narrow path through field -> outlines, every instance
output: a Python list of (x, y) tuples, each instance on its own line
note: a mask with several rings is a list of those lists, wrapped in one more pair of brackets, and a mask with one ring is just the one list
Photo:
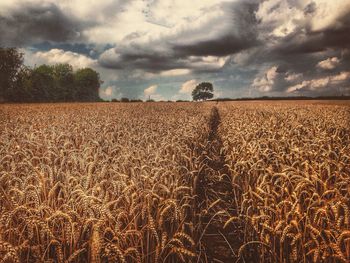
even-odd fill
[(197, 213), (199, 216), (198, 221), (198, 242), (200, 245), (198, 262), (234, 262), (237, 257), (234, 252), (238, 250), (242, 241), (239, 234), (239, 226), (230, 225), (229, 227), (224, 228), (225, 223), (229, 217), (236, 214), (234, 210), (234, 200), (230, 172), (225, 162), (225, 156), (223, 152), (223, 143), (218, 133), (218, 129), (220, 122), (220, 115), (217, 107), (213, 107), (209, 121), (210, 130), (207, 143), (201, 154), (202, 164), (197, 175), (195, 182), (196, 204)]

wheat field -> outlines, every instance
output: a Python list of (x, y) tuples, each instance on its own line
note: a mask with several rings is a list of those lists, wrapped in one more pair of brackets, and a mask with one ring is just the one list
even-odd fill
[(0, 105), (0, 262), (99, 262), (350, 262), (350, 103), (284, 102), (207, 102), (203, 103), (121, 103)]
[(239, 250), (239, 257), (249, 256), (248, 246), (258, 246), (260, 262), (348, 262), (350, 258), (350, 142), (350, 108), (343, 105), (308, 105), (300, 104), (275, 104), (269, 105), (251, 104), (240, 107), (236, 105), (228, 105), (222, 108), (225, 116), (220, 129), (224, 143), (224, 149), (234, 187), (237, 206), (237, 213), (228, 220), (225, 225), (235, 223), (243, 225), (242, 235), (245, 241)]

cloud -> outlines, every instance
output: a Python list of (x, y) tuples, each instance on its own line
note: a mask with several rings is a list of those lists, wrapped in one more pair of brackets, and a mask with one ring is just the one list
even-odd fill
[(302, 9), (296, 4), (292, 5), (290, 1), (284, 0), (268, 0), (262, 2), (259, 7), (256, 13), (256, 18), (259, 22), (259, 29), (268, 37), (283, 38), (295, 31), (298, 26), (300, 22), (304, 17), (304, 13)]
[(170, 70), (162, 71), (160, 74), (160, 76), (164, 77), (177, 76), (186, 75), (192, 72), (190, 71), (192, 70), (186, 69), (172, 69), (174, 70)]
[(350, 3), (349, 1), (339, 0), (328, 1), (326, 0), (318, 0), (314, 2), (314, 9), (312, 13), (313, 15), (310, 22), (312, 32), (320, 32), (332, 29), (339, 29), (347, 25), (342, 24), (345, 20), (350, 21), (346, 17), (349, 13)]
[(301, 73), (294, 73), (288, 72), (287, 74), (286, 72), (285, 80), (288, 82), (295, 82), (297, 80), (302, 78), (303, 76), (303, 74)]
[(198, 83), (197, 80), (193, 79), (188, 81), (187, 81), (182, 84), (180, 88), (179, 93), (184, 94), (191, 94), (191, 93)]
[(337, 57), (331, 57), (333, 58), (329, 58), (325, 60), (321, 61), (317, 64), (317, 67), (322, 69), (329, 70), (333, 69), (337, 67), (339, 65), (340, 61)]
[(308, 80), (305, 80), (298, 84), (290, 87), (285, 91), (288, 93), (298, 92), (309, 91), (317, 91), (315, 90), (325, 91), (325, 89), (331, 90), (336, 88), (338, 84), (346, 84), (343, 88), (348, 88), (350, 85), (349, 81), (350, 79), (350, 71), (346, 72), (342, 72), (338, 74), (325, 77)]
[[(228, 3), (220, 5), (221, 11), (220, 16), (215, 16), (215, 19), (214, 19), (201, 28), (202, 38), (195, 37), (190, 43), (182, 42), (184, 43), (177, 43), (174, 48), (181, 53), (199, 56), (225, 56), (237, 53), (259, 44), (257, 37), (256, 29), (257, 21), (255, 15), (258, 5), (255, 1), (251, 1), (236, 1), (229, 4)], [(191, 36), (186, 39), (193, 39)]]
[[(136, 69), (137, 70), (133, 70), (132, 74), (130, 75), (134, 78), (146, 80), (155, 78), (159, 77), (164, 78), (175, 77), (179, 77), (190, 74), (192, 71), (189, 69), (177, 69), (167, 70), (156, 72), (146, 72), (142, 70)], [(110, 69), (113, 70), (113, 69), (114, 68)]]
[(190, 56), (186, 62), (187, 66), (197, 71), (216, 71), (224, 67), (224, 66), (227, 62), (229, 58), (229, 56), (222, 57), (212, 56), (201, 56), (203, 57), (197, 56)]
[(107, 97), (111, 97), (113, 94), (113, 87), (111, 86), (109, 86), (105, 89), (101, 91), (103, 92), (101, 92), (103, 96)]
[(117, 51), (121, 48), (115, 48), (107, 50), (103, 53), (101, 55), (98, 61), (101, 66), (113, 69), (140, 69), (148, 72), (159, 73), (165, 75), (181, 75), (190, 73), (192, 71), (216, 71), (221, 69), (227, 61), (229, 57), (207, 56), (192, 56), (184, 57), (159, 53), (149, 50), (144, 52), (138, 48), (131, 50), (125, 50)]
[(336, 75), (332, 77), (332, 81), (342, 81), (349, 80), (350, 78), (350, 71), (346, 72), (342, 72), (337, 75)]
[(154, 95), (156, 93), (158, 86), (159, 85), (153, 85), (149, 87), (144, 90), (144, 95), (148, 96), (150, 95)]
[(97, 66), (96, 60), (90, 58), (84, 55), (69, 51), (65, 51), (60, 49), (52, 49), (48, 51), (27, 51), (25, 61), (26, 59), (26, 64), (34, 65), (37, 64), (48, 64), (52, 65), (60, 63), (67, 63), (72, 65), (75, 69), (79, 68), (92, 67)]
[[(330, 93), (338, 89), (343, 89), (346, 84), (338, 82), (331, 82), (332, 89), (329, 84), (320, 89), (311, 87), (321, 86), (329, 76), (330, 71), (336, 74), (343, 71), (348, 71), (350, 67), (349, 59), (350, 29), (350, 1), (334, 1), (317, 0), (313, 1), (301, 0), (296, 1), (282, 0), (267, 0), (261, 2), (256, 13), (258, 38), (260, 45), (234, 55), (230, 61), (232, 68), (244, 67), (247, 71), (254, 72), (255, 77), (251, 80), (252, 86), (256, 91), (272, 95), (283, 95), (289, 89), (305, 81), (318, 80), (309, 83), (308, 88), (302, 89), (310, 94), (326, 91)], [(277, 65), (276, 75), (271, 78), (266, 77), (266, 72), (272, 65)], [(331, 14), (326, 10), (332, 10)]]
[[(150, 72), (165, 71), (177, 69), (184, 69), (198, 71), (213, 71), (221, 69), (230, 55), (249, 48), (258, 44), (255, 32), (255, 19), (254, 12), (258, 5), (251, 1), (237, 1), (229, 3), (209, 1), (196, 17), (193, 13), (189, 13), (187, 17), (183, 17), (180, 13), (178, 18), (173, 17), (173, 23), (167, 21), (160, 11), (152, 11), (152, 25), (148, 26), (149, 22), (143, 23), (149, 31), (143, 33), (138, 30), (131, 32), (117, 44), (118, 46), (105, 51), (99, 58), (99, 63), (105, 67), (118, 69), (125, 68), (141, 69)], [(168, 2), (168, 6), (177, 5), (173, 2)], [(167, 10), (171, 17), (174, 10)], [(135, 23), (142, 23), (137, 19)], [(158, 15), (163, 18), (154, 18)]]
[(158, 88), (158, 85), (152, 85), (145, 89), (144, 90), (144, 99), (146, 100), (151, 99), (157, 101), (163, 101), (167, 99), (161, 94), (157, 92)]
[(255, 78), (252, 84), (252, 86), (256, 88), (260, 91), (263, 92), (267, 92), (271, 91), (275, 82), (275, 79), (278, 74), (277, 70), (277, 66), (273, 66), (264, 73), (263, 76)]
[[(324, 51), (330, 48), (350, 48), (350, 2), (348, 1), (337, 0), (333, 1), (315, 0), (313, 7), (310, 11), (305, 12), (310, 3), (306, 1), (300, 1), (300, 5), (299, 10), (304, 10), (304, 14), (297, 17), (295, 16), (289, 16), (287, 21), (292, 21), (295, 25), (292, 31), (278, 42), (274, 47), (283, 53), (311, 53)], [(292, 8), (291, 5), (292, 1), (287, 5)], [(281, 10), (283, 15), (287, 14)]]
[(80, 33), (82, 26), (74, 20), (74, 18), (68, 16), (54, 3), (42, 1), (36, 1), (32, 4), (29, 0), (25, 2), (21, 1), (6, 1), (6, 0), (0, 4), (0, 45), (7, 46), (21, 46), (29, 44), (38, 43), (45, 41), (64, 42), (70, 40), (75, 40), (79, 39)]
[(119, 98), (123, 97), (123, 94), (121, 93), (120, 88), (114, 85), (108, 85), (110, 86), (100, 88), (99, 94), (102, 99), (109, 100), (113, 98)]
[(189, 93), (179, 93), (183, 84), (190, 80), (200, 79), (209, 80), (220, 85), (221, 96), (242, 96), (277, 95), (290, 94), (286, 91), (320, 94), (320, 92), (349, 91), (349, 81), (347, 74), (350, 70), (350, 1), (338, 0), (197, 0), (190, 1), (156, 0), (134, 0), (130, 1), (114, 0), (61, 0), (1, 0), (0, 5), (0, 46), (19, 46), (25, 50), (26, 63), (33, 65), (43, 63), (51, 64), (68, 62), (77, 67), (89, 66), (99, 71), (104, 82), (102, 90), (112, 87), (119, 87), (124, 96), (141, 98), (144, 94), (144, 88), (154, 83), (158, 84), (157, 90), (152, 96), (157, 95), (170, 98), (174, 96), (187, 97)]

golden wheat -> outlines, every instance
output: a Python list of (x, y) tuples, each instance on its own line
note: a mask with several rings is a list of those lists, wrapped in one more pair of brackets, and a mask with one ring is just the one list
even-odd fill
[[(214, 106), (210, 103), (184, 104), (159, 103), (139, 104), (78, 104), (0, 105), (0, 262), (7, 262), (207, 262), (213, 259), (212, 251), (216, 249), (220, 252), (224, 244), (234, 260), (245, 262), (350, 262), (350, 110), (347, 105), (273, 102), (269, 103), (227, 103)], [(214, 247), (218, 244), (207, 232), (219, 229), (216, 234), (221, 240), (221, 248)], [(217, 111), (221, 120), (217, 130), (211, 125)]]
[(192, 260), (196, 250), (193, 231), (189, 228), (193, 220), (192, 174), (197, 167), (193, 145), (201, 144), (207, 130), (206, 116), (209, 112), (210, 107), (203, 105), (199, 107), (183, 104), (179, 107), (174, 105), (134, 105), (88, 104), (81, 105), (70, 104), (46, 105), (2, 105), (0, 121), (0, 242), (0, 259), (5, 258), (5, 262), (104, 262), (108, 261), (125, 262), (162, 262), (166, 259), (170, 262), (176, 262), (180, 258), (188, 262)]
[[(348, 235), (349, 224), (350, 146), (350, 108), (346, 105), (322, 105), (306, 103), (245, 103), (235, 104), (225, 103), (221, 105), (220, 110), (224, 116), (219, 129), (222, 139), (227, 164), (230, 169), (233, 187), (240, 194), (235, 197), (239, 199), (234, 207), (240, 214), (228, 218), (224, 226), (243, 218), (241, 234), (245, 240), (239, 252), (240, 256), (263, 262), (320, 262), (350, 261), (350, 251)], [(244, 247), (251, 242), (270, 242), (271, 246), (256, 246), (255, 250), (261, 253), (258, 259)]]

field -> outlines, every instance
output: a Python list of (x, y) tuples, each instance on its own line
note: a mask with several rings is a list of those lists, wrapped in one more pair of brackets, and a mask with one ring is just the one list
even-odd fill
[(182, 262), (350, 262), (350, 106), (348, 102), (266, 101), (261, 102), (150, 103), (45, 104), (0, 105), (0, 262)]

